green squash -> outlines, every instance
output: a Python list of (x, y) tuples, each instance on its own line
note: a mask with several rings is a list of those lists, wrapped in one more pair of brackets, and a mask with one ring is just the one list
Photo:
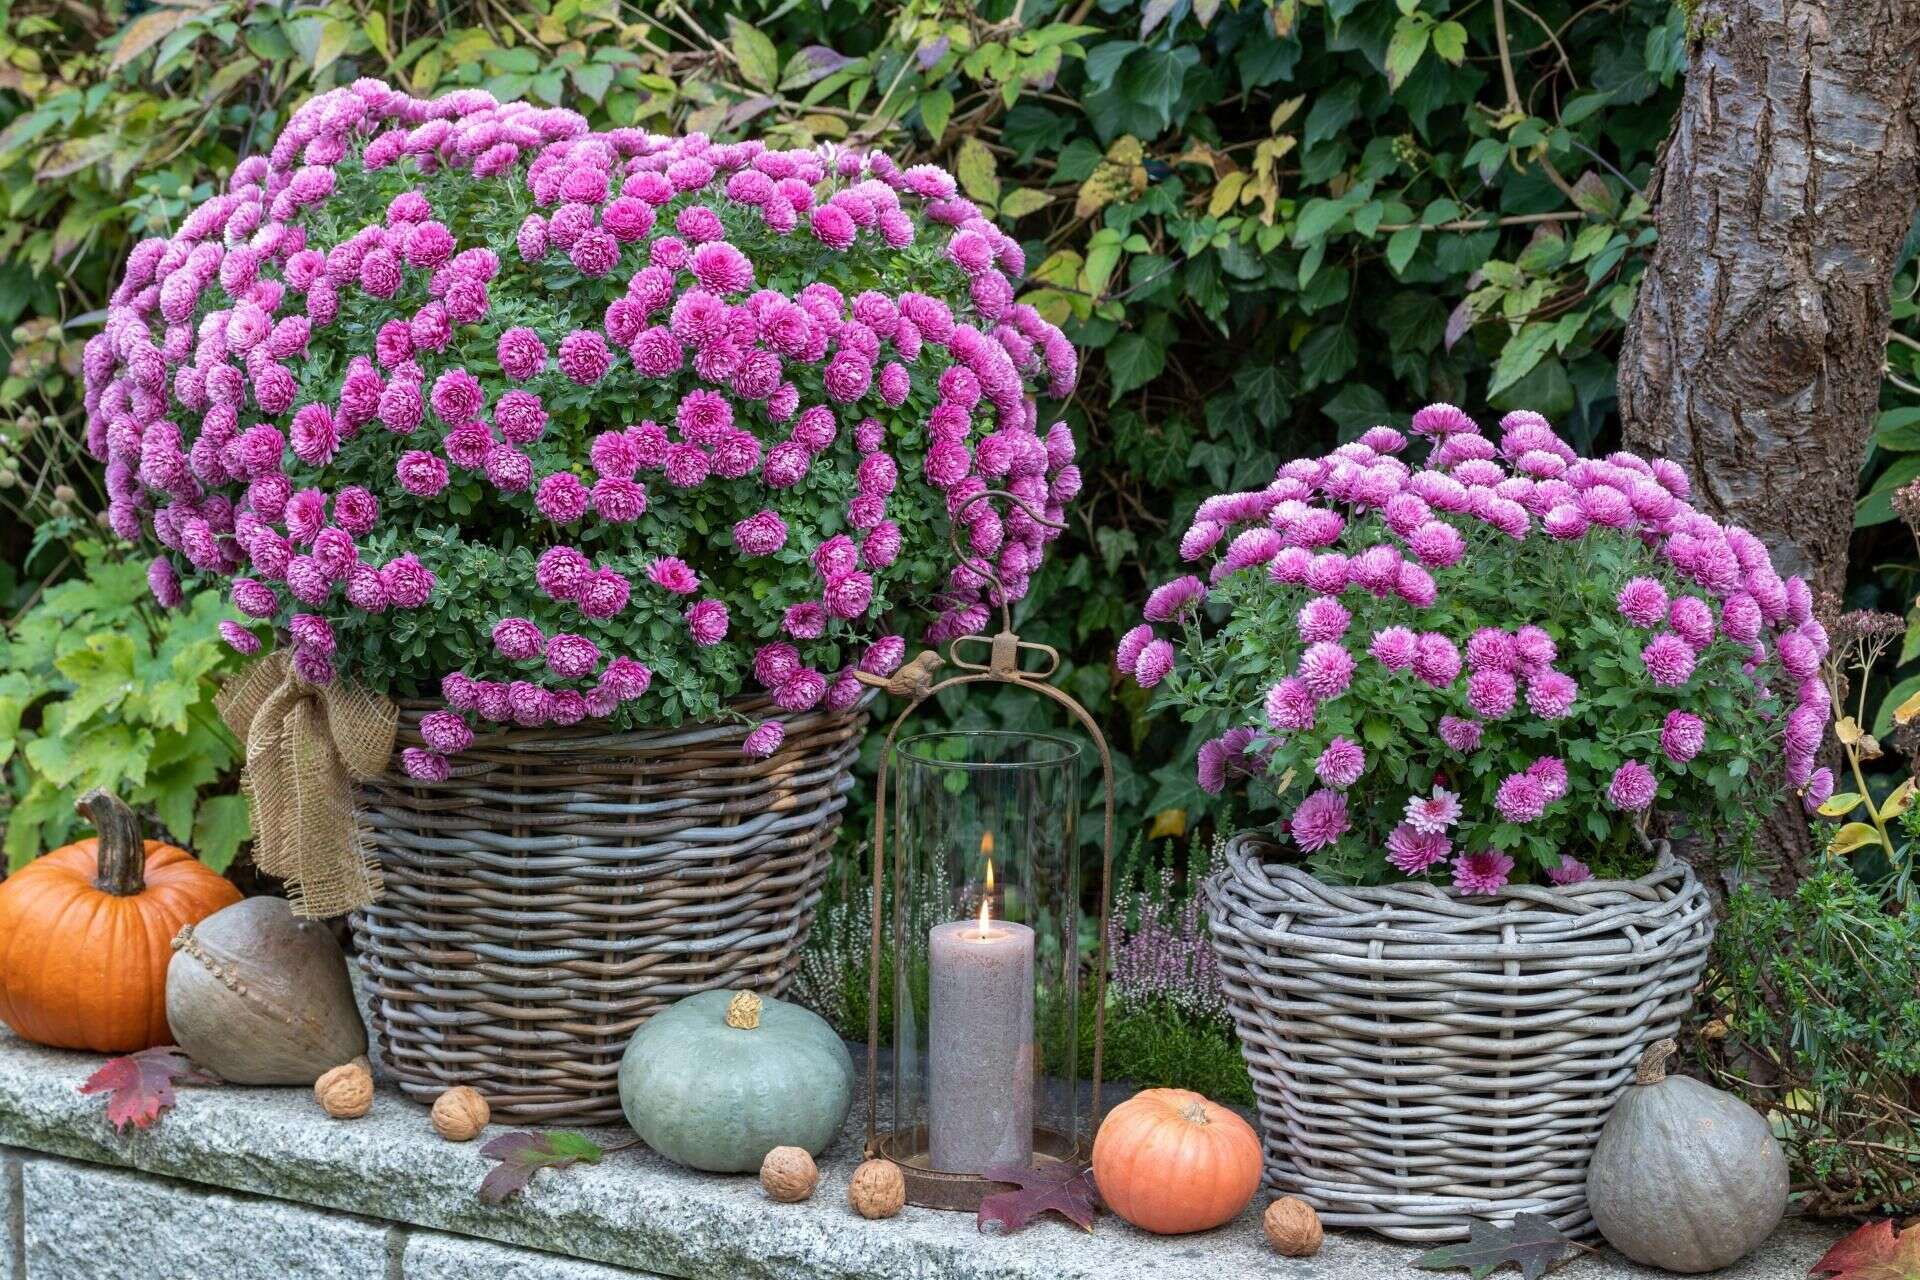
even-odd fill
[(776, 1146), (798, 1146), (817, 1156), (840, 1132), (852, 1104), (854, 1068), (844, 1044), (824, 1019), (800, 1006), (743, 992), (711, 991), (688, 997), (651, 1018), (630, 1040), (619, 1071), (619, 1091), (626, 1120), (650, 1148), (681, 1165), (714, 1172), (758, 1171), (766, 1154)]

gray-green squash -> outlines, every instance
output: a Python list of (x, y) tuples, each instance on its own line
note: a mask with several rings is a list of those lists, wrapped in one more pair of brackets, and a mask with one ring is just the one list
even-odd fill
[(1677, 1046), (1668, 1038), (1651, 1046), (1641, 1060), (1635, 1082), (1621, 1097), (1603, 1129), (1589, 1167), (1586, 1196), (1597, 1227), (1610, 1245), (1636, 1262), (1684, 1274), (1712, 1271), (1733, 1264), (1762, 1243), (1784, 1217), (1789, 1188), (1787, 1158), (1764, 1118), (1740, 1099), (1695, 1080), (1665, 1074), (1665, 1063)]
[(709, 991), (685, 998), (652, 1018), (630, 1039), (618, 1074), (622, 1108), (630, 1124), (649, 1147), (679, 1164), (714, 1172), (755, 1172), (774, 1146), (797, 1146), (816, 1156), (838, 1135), (851, 1106), (854, 1068), (843, 1042), (821, 1017), (801, 1007), (748, 992)]

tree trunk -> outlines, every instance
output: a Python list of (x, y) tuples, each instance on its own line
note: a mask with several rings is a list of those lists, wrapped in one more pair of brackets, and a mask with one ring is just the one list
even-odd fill
[[(1804, 575), (1821, 591), (1843, 587), (1856, 487), (1880, 394), (1894, 262), (1920, 198), (1920, 0), (1704, 0), (1693, 11), (1691, 56), (1682, 108), (1649, 187), (1659, 236), (1622, 349), (1618, 386), (1626, 447), (1679, 460), (1694, 477), (1696, 506), (1725, 522), (1744, 526), (1768, 542), (1780, 571)], [(1806, 873), (1812, 854), (1808, 825), (1792, 799), (1772, 815), (1760, 841), (1772, 856), (1771, 880), (1783, 889)]]
[(1855, 490), (1882, 382), (1893, 262), (1920, 202), (1919, 0), (1704, 0), (1693, 12), (1693, 46), (1682, 109), (1650, 186), (1659, 236), (1624, 343), (1618, 381), (1626, 447), (1671, 457), (1690, 468), (1700, 508), (1767, 541), (1782, 572), (1803, 574), (1819, 589), (1838, 590), (1843, 582)]

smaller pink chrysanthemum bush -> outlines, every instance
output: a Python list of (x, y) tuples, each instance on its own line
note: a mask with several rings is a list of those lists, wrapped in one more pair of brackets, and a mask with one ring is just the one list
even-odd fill
[(1832, 773), (1813, 764), (1831, 709), (1819, 668), (1828, 644), (1804, 581), (1779, 576), (1759, 538), (1695, 511), (1681, 467), (1624, 453), (1582, 460), (1537, 413), (1509, 412), (1491, 438), (1457, 407), (1437, 403), (1413, 415), (1413, 436), (1380, 426), (1324, 457), (1287, 462), (1268, 488), (1203, 501), (1179, 548), (1194, 571), (1156, 588), (1116, 655), (1122, 670), (1217, 735), (1198, 750), (1199, 785), (1215, 794), (1237, 779), (1279, 803), (1278, 835), (1321, 877), (1350, 884), (1429, 879), (1480, 895), (1514, 882), (1570, 883), (1639, 864), (1640, 836), (1654, 810), (1709, 839), (1749, 833), (1790, 785), (1812, 809), (1832, 793)]
[[(441, 697), (404, 764), (415, 777), (437, 779), (486, 724), (646, 726), (722, 716), (737, 696), (766, 696), (773, 709), (745, 741), (749, 754), (770, 755), (783, 740), (782, 716), (857, 701), (856, 669), (886, 675), (901, 662), (914, 613), (931, 645), (984, 628), (995, 594), (984, 574), (950, 564), (948, 521), (975, 494), (1001, 487), (1056, 518), (1081, 484), (1067, 426), (1039, 429), (1034, 396), (1070, 393), (1078, 360), (1061, 332), (1013, 296), (1025, 255), (936, 169), (835, 147), (790, 152), (626, 129), (593, 134), (581, 116), (462, 91), (426, 102), (367, 79), (317, 97), (294, 113), (268, 156), (250, 158), (170, 236), (138, 243), (85, 360), (88, 448), (105, 463), (113, 529), (163, 544), (150, 578), (163, 605), (178, 601), (183, 577), (223, 583), (253, 627), (225, 624), (230, 642), (251, 653), (269, 628), (309, 682), (349, 678), (379, 692)], [(964, 543), (1021, 597), (1054, 531), (1021, 510), (966, 507)]]

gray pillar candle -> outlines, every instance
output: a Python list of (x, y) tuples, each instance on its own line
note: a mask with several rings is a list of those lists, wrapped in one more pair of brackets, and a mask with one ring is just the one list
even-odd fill
[(999, 1164), (1030, 1165), (1033, 1133), (1033, 1001), (1034, 931), (1027, 925), (998, 921), (967, 920), (938, 925), (930, 932), (929, 1109), (930, 1162), (935, 1170), (974, 1174)]

